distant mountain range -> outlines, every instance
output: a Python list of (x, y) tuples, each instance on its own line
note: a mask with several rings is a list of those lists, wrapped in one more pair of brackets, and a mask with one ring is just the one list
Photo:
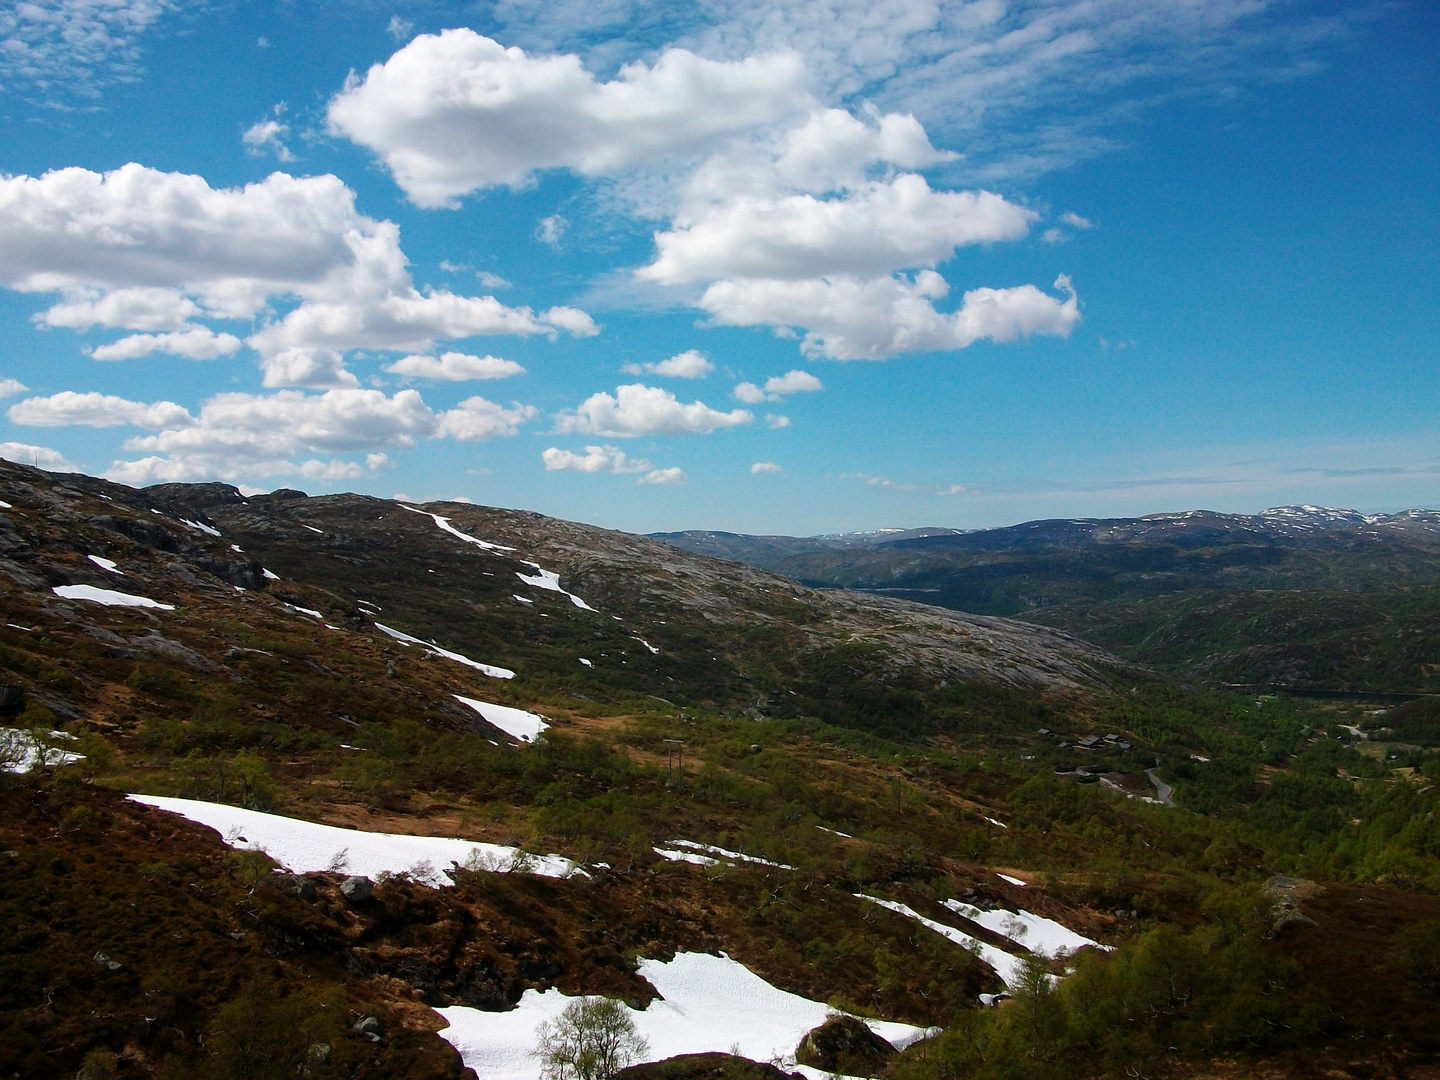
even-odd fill
[(1124, 518), (1041, 519), (1008, 526), (974, 530), (933, 527), (871, 530), (801, 537), (742, 534), (704, 530), (652, 533), (650, 537), (696, 553), (731, 559), (762, 568), (773, 568), (776, 560), (803, 553), (861, 548), (880, 549), (894, 546), (912, 550), (943, 550), (997, 551), (1125, 542), (1158, 542), (1184, 545), (1314, 538), (1364, 537), (1380, 541), (1402, 537), (1415, 543), (1428, 536), (1440, 544), (1440, 511), (1413, 508), (1394, 514), (1364, 514), (1353, 509), (1302, 505), (1271, 508), (1254, 515), (1238, 515), (1202, 510)]
[(1348, 509), (1304, 505), (1272, 508), (1250, 516), (1200, 510), (1115, 519), (1050, 519), (974, 531), (933, 528), (798, 538), (695, 531), (659, 534), (654, 537), (686, 550), (742, 562), (793, 578), (807, 585), (886, 594), (973, 613), (1020, 617), (1069, 630), (1135, 661), (1206, 682), (1313, 689), (1421, 692), (1440, 690), (1440, 512), (1426, 509), (1371, 515)]

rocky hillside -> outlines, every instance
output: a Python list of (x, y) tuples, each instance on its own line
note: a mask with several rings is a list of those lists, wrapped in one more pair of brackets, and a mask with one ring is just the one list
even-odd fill
[[(677, 1057), (657, 1074), (745, 1073), (713, 1052), (791, 1059), (829, 1002), (910, 1047), (846, 1065), (896, 1080), (998, 1076), (1215, 1075), (1217, 1070), (1366, 1077), (1425, 1065), (1435, 1055), (1425, 951), (1440, 934), (1436, 760), (1424, 723), (1378, 724), (1372, 704), (1310, 706), (1186, 692), (1058, 629), (858, 593), (824, 590), (645, 539), (508, 510), (280, 491), (248, 499), (225, 485), (169, 485), (142, 490), (0, 463), (0, 1077), (142, 1080), (165, 1077), (533, 1077), (534, 1024), (567, 994), (615, 997)], [(753, 1015), (760, 992), (779, 1012)], [(908, 1045), (930, 1024), (947, 1034)]]
[[(838, 668), (856, 702), (900, 689), (927, 692), (962, 683), (1070, 696), (1094, 692), (1134, 673), (1105, 652), (1061, 632), (1003, 619), (952, 613), (892, 598), (814, 590), (743, 566), (688, 554), (652, 540), (515, 511), (447, 503), (423, 507), (352, 495), (312, 498), (287, 490), (248, 499), (222, 485), (164, 485), (141, 492), (81, 476), (58, 477), (4, 462), (0, 469), (0, 573), (8, 580), (12, 622), (46, 633), (90, 639), (86, 647), (118, 660), (150, 655), (244, 682), (249, 668), (270, 662), (251, 638), (269, 633), (318, 638), (346, 678), (369, 680), (398, 661), (422, 658), (429, 642), (513, 674), (515, 688), (607, 700), (637, 694), (767, 715), (812, 713)], [(31, 688), (60, 716), (105, 709), (116, 693), (86, 679), (69, 689)], [(71, 598), (84, 587), (132, 593), (176, 609), (104, 606)], [(418, 648), (390, 631), (424, 640)]]

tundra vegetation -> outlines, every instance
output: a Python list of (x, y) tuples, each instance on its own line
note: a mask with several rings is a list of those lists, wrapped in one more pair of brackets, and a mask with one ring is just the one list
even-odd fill
[[(597, 612), (517, 581), (534, 567), (451, 536), (429, 518), (381, 500), (279, 493), (247, 500), (219, 486), (133, 489), (0, 464), (0, 667), (12, 766), (21, 741), (44, 751), (29, 771), (0, 773), (0, 1072), (36, 1076), (461, 1076), (432, 1005), (509, 1009), (528, 987), (643, 1004), (655, 993), (635, 972), (635, 957), (722, 949), (779, 987), (860, 1014), (944, 1028), (874, 1068), (895, 1080), (1003, 1076), (1209, 1076), (1220, 1070), (1386, 1075), (1434, 1061), (1440, 963), (1440, 767), (1432, 703), (1298, 698), (1161, 675), (1044, 628), (931, 614), (920, 606), (810, 590), (785, 579), (632, 538), (509, 511), (433, 505), (458, 528), (552, 568)], [(474, 860), (441, 889), (395, 873), (358, 901), (344, 894), (345, 866), (298, 877), (190, 822), (125, 800), (127, 792), (199, 798), (369, 830), (456, 836), (571, 856), (589, 873), (557, 881)], [(914, 921), (854, 896), (896, 900), (939, 922), (958, 923), (943, 901), (1034, 911), (1115, 948), (1033, 959), (998, 1008), (979, 1004), (1005, 987), (975, 955)], [(88, 554), (117, 560), (130, 590), (177, 606), (161, 613), (59, 600), (53, 585), (104, 582)], [(454, 694), (535, 710), (552, 725), (533, 743), (518, 743), (476, 717)], [(655, 853), (676, 839), (702, 842), (792, 868), (721, 858), (707, 867), (670, 862)], [(493, 679), (424, 645), (439, 647), (516, 673)], [(375, 627), (376, 619), (423, 640), (406, 646)], [(1158, 804), (1152, 774), (1173, 788), (1174, 806)]]

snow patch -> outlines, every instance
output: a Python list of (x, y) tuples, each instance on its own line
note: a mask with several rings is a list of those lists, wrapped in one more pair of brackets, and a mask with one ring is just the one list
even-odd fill
[(471, 667), (491, 677), (503, 679), (514, 679), (515, 671), (478, 662), (461, 654), (440, 647), (432, 642), (427, 642), (375, 621), (375, 627), (391, 637), (404, 643), (421, 645), (431, 652)]
[(323, 535), (324, 531), (321, 529), (313, 526), (307, 525), (303, 525), (302, 527), (317, 534)]
[(541, 568), (538, 564), (524, 560), (525, 565), (533, 566), (536, 571), (536, 575), (527, 575), (517, 571), (516, 576), (531, 586), (558, 593), (568, 597), (575, 606), (584, 610), (595, 611), (584, 600), (562, 588), (558, 574)]
[(521, 596), (518, 594), (512, 594), (514, 599), (524, 604), (532, 605), (536, 602), (532, 599)]
[[(25, 774), (41, 764), (47, 767), (53, 767), (84, 759), (84, 755), (54, 747), (42, 747), (32, 732), (13, 728), (0, 728), (0, 761), (5, 761), (4, 770), (13, 774)], [(51, 731), (50, 737), (74, 741), (76, 737), (62, 731)]]
[(451, 838), (382, 833), (347, 829), (221, 804), (185, 799), (131, 794), (128, 799), (178, 815), (216, 830), (230, 847), (262, 850), (295, 873), (334, 871), (374, 878), (382, 874), (408, 873), (431, 888), (453, 884), (447, 869), (451, 864), (500, 872), (520, 870), (548, 877), (566, 877), (580, 870), (572, 861), (560, 855), (530, 856), (512, 847)]
[(672, 840), (667, 842), (674, 847), (721, 856), (725, 859), (789, 870), (795, 870), (793, 866), (777, 863), (766, 859), (728, 850), (718, 846), (699, 843), (686, 840)]
[(579, 658), (579, 662), (583, 665), (589, 668), (593, 669), (595, 665), (591, 660), (581, 657), (583, 658)]
[(943, 906), (979, 925), (1010, 940), (1036, 954), (1050, 958), (1075, 952), (1087, 946), (1109, 951), (1113, 949), (1077, 933), (1053, 920), (1034, 915), (1022, 909), (1017, 914), (1004, 909), (983, 910), (951, 898), (943, 902)]
[(1010, 884), (1019, 887), (1028, 887), (1028, 882), (1013, 876), (1003, 873), (997, 872), (998, 877)]
[(158, 602), (150, 598), (86, 585), (53, 586), (52, 593), (65, 599), (82, 600), (112, 606), (146, 608), (170, 611), (175, 610), (175, 606)]
[(401, 508), (421, 515), (430, 517), (440, 529), (457, 537), (462, 540), (475, 545), (485, 550), (499, 552), (513, 552), (515, 548), (496, 544), (478, 539), (457, 529), (450, 524), (450, 518), (420, 510), (400, 503)]
[(187, 527), (214, 537), (219, 537), (222, 535), (220, 531), (204, 523), (183, 518), (179, 518), (180, 523)]
[[(727, 956), (681, 952), (669, 962), (641, 959), (638, 972), (662, 995), (643, 1010), (627, 1009), (640, 1035), (649, 1042), (651, 1060), (704, 1052), (728, 1053), (735, 1047), (742, 1056), (759, 1061), (780, 1060), (785, 1069), (794, 1069), (794, 1048), (808, 1031), (824, 1022), (831, 1011), (827, 1005), (779, 989)], [(539, 1080), (541, 1063), (532, 1056), (537, 1025), (556, 1018), (572, 1000), (554, 989), (543, 993), (527, 989), (514, 1010), (496, 1013), (458, 1005), (436, 1010), (451, 1026), (438, 1034), (458, 1049), (464, 1061), (483, 1080)], [(900, 1049), (934, 1032), (902, 1023), (866, 1020), (872, 1030)]]
[(288, 603), (282, 601), (282, 606), (292, 611), (310, 616), (314, 618), (323, 620), (323, 615), (320, 611)]
[(1008, 988), (1013, 990), (1020, 985), (1023, 962), (1021, 958), (983, 942), (955, 928), (923, 916), (906, 905), (895, 901), (885, 900), (856, 892), (856, 898), (865, 900), (912, 919), (972, 952), (995, 971)]
[(267, 580), (279, 581), (281, 578), (269, 570), (262, 567), (262, 575)]
[(119, 570), (116, 561), (94, 555), (88, 555), (87, 559), (104, 570), (124, 577), (123, 572)]
[(660, 652), (659, 648), (655, 647), (643, 638), (638, 637), (634, 637), (633, 640), (637, 641), (641, 644), (654, 655), (658, 655)]
[(657, 847), (652, 847), (654, 853), (669, 861), (689, 863), (694, 865), (709, 866), (720, 865), (720, 860), (696, 853)]
[(521, 742), (533, 742), (550, 726), (546, 720), (537, 714), (516, 708), (482, 701), (456, 694), (455, 698), (478, 713), (489, 723)]

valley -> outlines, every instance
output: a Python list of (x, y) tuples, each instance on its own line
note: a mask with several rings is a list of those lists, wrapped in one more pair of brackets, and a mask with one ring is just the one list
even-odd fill
[(1378, 516), (1320, 507), (1283, 507), (1248, 516), (1195, 511), (1130, 519), (1051, 520), (970, 532), (934, 529), (805, 539), (694, 532), (657, 535), (671, 544), (784, 574), (814, 587), (845, 588), (960, 610), (1013, 617), (1070, 631), (1127, 659), (1196, 684), (1262, 691), (1295, 689), (1420, 694), (1435, 692), (1440, 664), (1440, 560), (1440, 514), (1422, 509)]
[[(865, 1017), (894, 1050), (865, 1074), (901, 1080), (966, 1077), (1434, 1075), (1440, 946), (1440, 764), (1429, 698), (1399, 707), (1364, 695), (1428, 690), (1437, 524), (1422, 515), (1361, 522), (1185, 517), (865, 539), (639, 537), (501, 508), (174, 484), (142, 489), (0, 462), (0, 725), (0, 927), (0, 1074), (42, 1077), (296, 1076), (529, 1078), (534, 1024), (577, 993), (622, 1000), (675, 1077), (719, 1055), (827, 1075), (795, 1058), (796, 1043), (827, 1009)], [(1297, 699), (1277, 689), (1354, 690), (1353, 699)], [(772, 1001), (764, 1023), (741, 1006)]]

